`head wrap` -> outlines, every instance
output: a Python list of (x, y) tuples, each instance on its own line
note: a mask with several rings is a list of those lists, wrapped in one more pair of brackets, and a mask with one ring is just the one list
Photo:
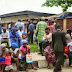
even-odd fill
[(28, 42), (24, 39), (23, 41), (22, 39), (22, 42), (23, 44)]
[(12, 29), (12, 31), (17, 29), (15, 28), (17, 27), (12, 27), (11, 31)]
[(1, 44), (1, 49), (4, 47), (6, 47), (5, 44)]
[(13, 43), (10, 45), (16, 48), (18, 48), (18, 45), (15, 43)]
[(48, 20), (52, 21), (52, 18), (48, 18)]

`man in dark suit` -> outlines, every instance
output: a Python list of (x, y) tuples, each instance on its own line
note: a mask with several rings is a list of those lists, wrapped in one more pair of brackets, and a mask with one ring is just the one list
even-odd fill
[(64, 54), (64, 50), (66, 45), (65, 34), (65, 33), (61, 31), (62, 29), (61, 25), (57, 25), (57, 31), (52, 34), (52, 43), (55, 54), (56, 58), (56, 63), (55, 67), (54, 72), (58, 72), (61, 71), (61, 66), (63, 62)]

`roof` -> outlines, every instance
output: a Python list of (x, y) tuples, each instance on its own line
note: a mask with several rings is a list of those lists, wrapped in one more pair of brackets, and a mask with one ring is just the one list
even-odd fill
[(27, 14), (31, 15), (35, 15), (44, 16), (56, 15), (54, 14), (46, 13), (38, 12), (30, 11), (26, 10), (26, 11), (17, 12), (6, 14), (0, 15), (0, 18), (10, 17), (14, 16), (25, 15), (29, 15)]
[(55, 18), (63, 18), (72, 17), (72, 12), (65, 12), (63, 13), (62, 13), (54, 15), (47, 17), (45, 18), (50, 18), (48, 17)]

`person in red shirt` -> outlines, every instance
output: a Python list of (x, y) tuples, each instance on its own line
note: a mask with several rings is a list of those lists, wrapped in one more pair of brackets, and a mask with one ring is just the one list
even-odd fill
[(69, 51), (69, 47), (67, 45), (65, 48), (64, 55), (67, 59), (68, 57)]

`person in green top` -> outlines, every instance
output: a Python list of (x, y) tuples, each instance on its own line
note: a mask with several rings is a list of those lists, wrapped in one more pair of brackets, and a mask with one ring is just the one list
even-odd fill
[(43, 39), (44, 34), (45, 36), (45, 28), (47, 28), (47, 22), (46, 24), (45, 19), (46, 18), (42, 17), (40, 22), (37, 23), (36, 32), (34, 32), (38, 35), (37, 36), (38, 43), (42, 41)]

